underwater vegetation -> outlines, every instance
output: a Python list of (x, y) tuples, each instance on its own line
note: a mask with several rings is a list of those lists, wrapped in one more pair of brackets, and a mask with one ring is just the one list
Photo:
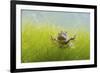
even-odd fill
[[(22, 40), (20, 41), (22, 41), (21, 45), (22, 43), (21, 54), (21, 62), (24, 63), (35, 62), (39, 62), (56, 61), (64, 61), (81, 60), (85, 60), (90, 59), (90, 35), (89, 31), (85, 30), (85, 28), (84, 27), (80, 27), (78, 31), (77, 30), (76, 28), (72, 28), (66, 29), (68, 28), (62, 28), (54, 26), (47, 25), (45, 24), (41, 26), (42, 25), (36, 25), (36, 24), (34, 25), (30, 23), (29, 24), (23, 25), (22, 24), (22, 29), (21, 34)], [(66, 46), (68, 47), (59, 47), (60, 44), (56, 43), (51, 40), (51, 36), (56, 37), (57, 37), (57, 35), (62, 29), (67, 32), (68, 38), (72, 37), (73, 35), (77, 35), (76, 36), (75, 40), (70, 41), (70, 45), (71, 45), (69, 48), (67, 44)], [(73, 33), (76, 32), (75, 34)]]

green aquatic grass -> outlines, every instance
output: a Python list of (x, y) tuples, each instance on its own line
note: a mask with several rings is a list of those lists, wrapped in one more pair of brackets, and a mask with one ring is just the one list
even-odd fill
[[(84, 29), (80, 29), (80, 31), (77, 31), (76, 36), (76, 38), (73, 42), (72, 40), (73, 45), (72, 47), (60, 48), (58, 44), (53, 42), (54, 41), (51, 41), (50, 37), (51, 35), (56, 36), (57, 34), (62, 28), (53, 26), (45, 25), (42, 26), (38, 25), (40, 26), (36, 25), (38, 26), (31, 24), (27, 24), (22, 26), (22, 44), (21, 53), (22, 51), (21, 59), (22, 63), (37, 62), (53, 61), (61, 61), (76, 60), (85, 60), (90, 58), (90, 39), (89, 32), (88, 32)], [(73, 32), (75, 32), (75, 28), (74, 30), (68, 29), (63, 29), (68, 32), (69, 37), (73, 36)]]

